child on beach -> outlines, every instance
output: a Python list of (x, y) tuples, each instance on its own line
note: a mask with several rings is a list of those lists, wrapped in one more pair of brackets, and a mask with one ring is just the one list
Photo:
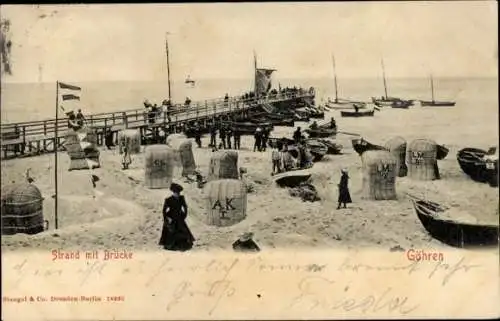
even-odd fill
[(272, 150), (272, 175), (276, 174), (281, 172), (281, 157), (278, 146)]
[(126, 143), (123, 143), (122, 145), (123, 155), (124, 153), (122, 160), (122, 169), (128, 169), (132, 161), (130, 155), (128, 151), (128, 148)]

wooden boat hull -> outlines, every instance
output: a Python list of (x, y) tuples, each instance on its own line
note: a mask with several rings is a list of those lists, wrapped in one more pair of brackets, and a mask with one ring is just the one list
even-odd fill
[(325, 116), (324, 112), (318, 112), (314, 113), (310, 113), (309, 116), (310, 118), (317, 119), (324, 119)]
[(472, 180), (483, 183), (489, 183), (493, 187), (498, 187), (498, 160), (492, 163), (487, 162), (482, 158), (488, 153), (484, 150), (473, 148), (464, 148), (457, 153), (457, 160), (463, 172), (469, 176)]
[(442, 242), (451, 246), (463, 248), (467, 247), (484, 246), (498, 246), (499, 242), (499, 227), (492, 225), (479, 225), (462, 223), (439, 218), (439, 211), (431, 204), (422, 200), (413, 200), (415, 210), (420, 221), (428, 233), (434, 238)]
[(298, 186), (302, 183), (307, 181), (311, 176), (310, 170), (305, 169), (300, 170), (295, 170), (277, 174), (273, 176), (274, 181), (281, 187), (294, 187)]
[(231, 125), (233, 132), (236, 131), (240, 132), (241, 135), (254, 135), (256, 130), (258, 127), (272, 131), (274, 127), (271, 123), (267, 122), (263, 123), (243, 122), (232, 122)]
[(327, 150), (327, 154), (336, 155), (342, 154), (342, 145), (338, 144), (335, 143), (325, 139), (321, 139), (317, 140), (319, 141), (329, 148)]
[(414, 104), (410, 101), (396, 101), (392, 103), (391, 108), (408, 109), (409, 107), (413, 105)]
[(369, 142), (365, 140), (361, 139), (353, 139), (352, 142), (353, 149), (361, 156), (364, 152), (371, 150), (388, 150), (384, 147), (379, 145), (372, 144)]
[(421, 100), (420, 102), (421, 106), (426, 107), (451, 107), (455, 106), (456, 102), (448, 101), (425, 101)]
[(336, 129), (328, 129), (320, 128), (318, 129), (305, 129), (304, 131), (312, 138), (320, 138), (331, 137), (336, 135)]
[(259, 124), (260, 123), (270, 123), (274, 126), (294, 127), (294, 121), (293, 119), (277, 120), (263, 118), (259, 118), (257, 119), (251, 119), (250, 121), (253, 123)]
[(313, 157), (313, 162), (319, 161), (326, 155), (328, 151), (328, 147), (326, 145), (315, 139), (310, 139), (306, 140), (306, 146), (309, 150)]
[(374, 112), (373, 110), (371, 111), (357, 111), (359, 112), (353, 111), (341, 111), (341, 116), (344, 117), (372, 117), (374, 116)]

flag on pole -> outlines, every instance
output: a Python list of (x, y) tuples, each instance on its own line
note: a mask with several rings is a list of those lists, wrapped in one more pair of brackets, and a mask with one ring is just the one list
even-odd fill
[(261, 94), (266, 93), (271, 89), (271, 76), (274, 71), (277, 71), (274, 69), (256, 69), (256, 76), (255, 74), (256, 79), (255, 81), (257, 94)]
[(62, 89), (66, 89), (78, 91), (81, 91), (81, 87), (60, 82), (59, 83), (59, 87)]
[(62, 99), (63, 101), (70, 100), (80, 100), (80, 97), (76, 95), (72, 94), (64, 94), (62, 95)]
[[(73, 100), (80, 101), (80, 93), (82, 89), (81, 87), (74, 85), (66, 83), (60, 82), (58, 82), (61, 95), (60, 98), (63, 102), (65, 101), (69, 101)], [(60, 106), (63, 111), (65, 111), (63, 107), (61, 106)]]

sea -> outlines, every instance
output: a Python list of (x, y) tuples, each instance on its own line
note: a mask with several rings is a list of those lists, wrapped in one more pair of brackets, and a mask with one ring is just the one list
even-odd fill
[[(408, 126), (413, 127), (413, 132), (431, 133), (438, 136), (444, 134), (461, 137), (465, 140), (470, 136), (481, 136), (485, 140), (498, 144), (498, 78), (434, 78), (435, 100), (453, 100), (457, 102), (455, 108), (421, 108), (417, 105), (409, 110), (383, 110), (373, 119), (344, 120), (352, 127), (360, 131), (365, 126), (372, 127), (376, 125), (379, 131), (396, 133), (400, 131), (408, 130)], [(142, 108), (144, 99), (159, 104), (168, 96), (168, 84), (164, 81), (139, 82), (125, 81), (110, 81), (106, 82), (82, 82), (70, 83), (81, 87), (80, 101), (64, 101), (65, 109), (82, 109), (84, 114), (119, 111)], [(1, 120), (2, 124), (55, 118), (56, 90), (56, 83), (4, 83), (1, 87)], [(194, 102), (223, 97), (226, 93), (231, 96), (240, 95), (253, 89), (253, 79), (197, 79), (194, 87), (179, 81), (171, 83), (171, 98), (176, 103), (183, 103), (187, 96)], [(355, 78), (338, 79), (339, 97), (368, 102), (372, 96), (382, 96), (384, 92), (382, 80), (375, 78), (356, 79)], [(388, 95), (407, 99), (431, 99), (430, 81), (426, 78), (400, 78), (387, 80)], [(329, 97), (334, 97), (334, 82), (330, 77), (321, 79), (273, 79), (273, 88), (290, 87), (315, 88), (317, 98), (316, 103), (321, 104)]]

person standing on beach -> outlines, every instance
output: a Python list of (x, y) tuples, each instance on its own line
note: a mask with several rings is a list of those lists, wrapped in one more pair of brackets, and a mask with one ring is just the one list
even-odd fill
[(126, 142), (123, 142), (122, 145), (123, 156), (122, 161), (122, 169), (128, 169), (130, 164), (132, 163), (132, 160), (128, 150), (128, 147)]
[(279, 173), (282, 171), (281, 166), (281, 156), (280, 151), (282, 147), (283, 146), (278, 145), (277, 147), (272, 150), (272, 175), (274, 175)]
[(344, 209), (345, 208), (347, 203), (352, 203), (352, 202), (348, 186), (348, 182), (349, 178), (348, 174), (347, 169), (342, 169), (341, 172), (342, 173), (340, 181), (338, 185), (339, 193), (338, 201), (338, 205), (337, 209), (340, 209), (342, 204)]
[(113, 139), (113, 133), (110, 128), (106, 128), (104, 129), (105, 133), (105, 145), (108, 150), (111, 150), (111, 146), (112, 148), (114, 146)]
[(267, 146), (267, 142), (268, 142), (270, 132), (268, 128), (266, 128), (262, 131), (261, 146), (261, 151), (266, 151)]
[(222, 148), (225, 149), (226, 149), (226, 130), (225, 126), (221, 124), (219, 131), (219, 137), (221, 141)]
[(261, 147), (262, 133), (262, 129), (259, 127), (257, 127), (254, 135), (255, 141), (253, 150), (255, 153), (256, 149), (257, 151), (261, 151)]
[(241, 134), (239, 130), (237, 129), (235, 129), (233, 134), (234, 140), (234, 148), (237, 150), (241, 149), (240, 148)]
[(202, 137), (200, 125), (197, 122), (194, 127), (194, 131), (195, 141), (197, 144), (198, 148), (202, 148), (201, 135)]
[(183, 251), (191, 249), (195, 240), (195, 239), (185, 221), (188, 213), (188, 208), (184, 196), (180, 195), (183, 189), (179, 184), (172, 183), (170, 187), (172, 194), (173, 195), (165, 199), (162, 212), (164, 222), (161, 236), (159, 244), (168, 250), (179, 251)]
[(232, 129), (228, 126), (227, 130), (226, 131), (227, 148), (230, 149), (231, 149), (231, 138), (233, 135)]
[(217, 147), (216, 140), (217, 132), (217, 128), (214, 122), (210, 127), (210, 143), (209, 147)]

